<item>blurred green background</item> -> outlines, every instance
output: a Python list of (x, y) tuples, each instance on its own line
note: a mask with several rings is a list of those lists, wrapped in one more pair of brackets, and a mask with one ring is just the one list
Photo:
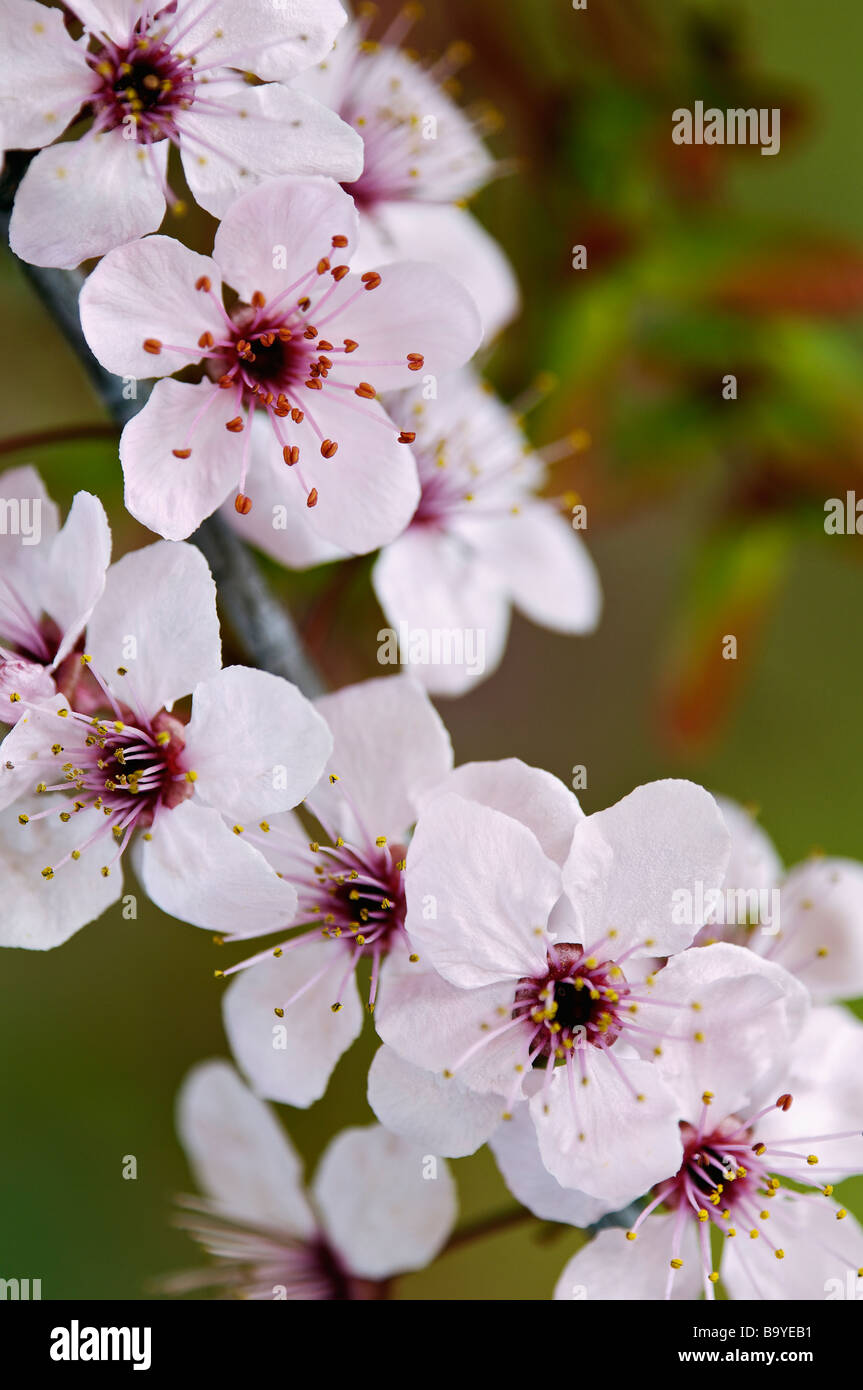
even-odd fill
[[(477, 198), (476, 211), (508, 249), (524, 289), (524, 314), (488, 358), (488, 373), (505, 394), (515, 397), (543, 370), (559, 383), (527, 422), (538, 445), (584, 426), (592, 446), (555, 470), (555, 492), (576, 491), (589, 506), (588, 541), (602, 575), (607, 606), (598, 634), (569, 641), (515, 621), (503, 668), (468, 697), (440, 704), (460, 760), (516, 755), (570, 779), (573, 764), (587, 765), (586, 810), (599, 809), (653, 776), (684, 775), (758, 807), (787, 864), (815, 848), (862, 859), (860, 756), (863, 583), (859, 538), (823, 535), (823, 500), (863, 484), (863, 129), (857, 116), (863, 10), (855, 0), (715, 0), (593, 0), (579, 13), (565, 0), (436, 0), (409, 40), (424, 54), (465, 38), (475, 52), (461, 79), (465, 102), (490, 102), (504, 117), (492, 147), (517, 168)], [(138, 921), (124, 921), (118, 907), (53, 953), (5, 952), (0, 963), (1, 1275), (43, 1279), (43, 1297), (142, 1298), (157, 1275), (199, 1263), (195, 1247), (169, 1224), (172, 1195), (191, 1186), (173, 1128), (173, 1096), (191, 1064), (226, 1051), (220, 1024), (219, 952), (205, 932), (167, 920), (141, 899)], [(8, 254), (0, 262), (7, 365), (0, 378), (4, 438), (104, 421), (86, 381)], [(397, 1284), (397, 1297), (545, 1299), (579, 1238), (567, 1229), (540, 1243), (527, 1227), (473, 1244)], [(367, 561), (291, 577), (268, 566), (334, 686), (374, 674), (378, 614), (369, 594)], [(113, 522), (116, 555), (151, 538), (124, 514), (115, 443), (99, 439), (3, 451), (0, 467), (35, 462), (64, 506), (79, 487), (100, 493)], [(671, 145), (671, 110), (699, 99), (720, 106), (781, 106), (782, 152)], [(370, 1120), (363, 1077), (375, 1044), (371, 1028), (338, 1068), (326, 1098), (308, 1112), (281, 1112), (310, 1167), (336, 1127)], [(465, 1221), (513, 1205), (486, 1154), (455, 1164)], [(863, 1217), (863, 1180), (844, 1185), (842, 1200)], [(191, 218), (182, 232), (208, 250), (209, 224)], [(722, 402), (719, 382), (727, 371), (738, 375), (739, 400)], [(738, 635), (738, 662), (721, 661), (721, 634)], [(570, 247), (588, 245), (588, 271), (570, 269)], [(137, 1156), (138, 1180), (122, 1180), (123, 1157)]]

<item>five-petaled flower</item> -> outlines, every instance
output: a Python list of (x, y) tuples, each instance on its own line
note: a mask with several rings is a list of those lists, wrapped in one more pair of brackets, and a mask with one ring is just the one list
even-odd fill
[[(6, 898), (0, 931), (2, 945), (45, 949), (60, 944), (122, 894), (122, 874), (113, 872), (133, 838), (137, 877), (148, 895), (166, 912), (199, 926), (235, 930), (252, 895), (257, 909), (253, 930), (273, 929), (294, 914), (297, 893), (242, 836), (243, 823), (293, 808), (316, 783), (332, 746), (324, 720), (290, 682), (240, 665), (222, 669), (214, 583), (202, 554), (190, 544), (159, 542), (122, 558), (108, 570), (104, 592), (90, 617), (81, 662), (102, 693), (100, 712), (80, 712), (60, 694), (36, 704), (13, 692), (9, 700), (25, 709), (0, 748), (0, 800), (4, 821), (0, 843)], [(192, 694), (190, 713), (175, 704)]]
[[(159, 228), (168, 202), (177, 214), (184, 208), (167, 184), (168, 154), (174, 144), (179, 150), (188, 187), (200, 205), (216, 216), (259, 180), (287, 173), (321, 173), (341, 179), (355, 178), (362, 169), (362, 142), (331, 110), (285, 83), (327, 53), (346, 16), (336, 0), (127, 0), (76, 0), (66, 7), (84, 33), (74, 38), (65, 26), (63, 11), (27, 0), (4, 0), (0, 12), (0, 47), (6, 55), (0, 87), (0, 135), (7, 149), (39, 149), (20, 185), (10, 226), (11, 249), (24, 260), (40, 265), (71, 267)], [(67, 127), (79, 137), (52, 145)]]
[[(149, 237), (108, 254), (88, 279), (80, 295), (81, 321), (88, 343), (103, 366), (121, 375), (163, 377), (201, 361), (206, 371), (198, 384), (164, 378), (123, 432), (120, 449), (129, 511), (167, 539), (183, 539), (235, 489), (235, 509), (245, 516), (254, 506), (245, 484), (253, 456), (270, 478), (269, 490), (286, 508), (299, 496), (315, 532), (350, 551), (372, 550), (405, 529), (417, 503), (419, 487), (408, 434), (396, 426), (377, 399), (377, 389), (406, 387), (422, 369), (437, 376), (467, 361), (480, 339), (476, 309), (459, 283), (436, 265), (407, 262), (355, 276), (348, 265), (356, 241), (357, 215), (351, 198), (329, 179), (275, 178), (236, 201), (216, 232), (213, 257), (203, 257), (165, 236)], [(222, 274), (240, 298), (227, 310), (222, 299)], [(280, 525), (276, 507), (268, 520)]]
[[(405, 1061), (459, 1082), (452, 1104), (463, 1110), (470, 1092), (499, 1097), (498, 1120), (527, 1098), (544, 1164), (561, 1184), (622, 1207), (678, 1165), (680, 1096), (712, 1062), (729, 1083), (743, 1075), (753, 1086), (770, 1063), (759, 1051), (765, 1031), (788, 1037), (809, 1005), (805, 990), (781, 968), (727, 943), (690, 951), (697, 926), (681, 927), (672, 921), (672, 893), (680, 884), (720, 883), (728, 853), (728, 836), (713, 798), (693, 783), (672, 780), (647, 784), (606, 810), (585, 817), (571, 793), (553, 777), (513, 761), (460, 767), (424, 802), (406, 861), (407, 932), (427, 971), (412, 973), (404, 950), (392, 952), (382, 974), (377, 1024), (380, 1035)], [(391, 1068), (372, 1077), (371, 1103), (381, 1117), (392, 1114)], [(645, 975), (644, 958), (670, 957), (662, 969)], [(452, 1125), (445, 1125), (439, 1152), (446, 1152)]]
[[(730, 1299), (817, 1300), (826, 1297), (833, 1281), (844, 1289), (850, 1272), (855, 1289), (863, 1277), (863, 1228), (834, 1197), (834, 1184), (863, 1170), (863, 1092), (859, 1066), (863, 1026), (844, 1009), (815, 1009), (796, 1041), (795, 1051), (826, 1062), (807, 1078), (793, 1078), (793, 1092), (766, 1088), (759, 1103), (748, 1086), (726, 1089), (722, 1105), (710, 1090), (689, 1100), (681, 1127), (683, 1157), (673, 1173), (656, 1183), (630, 1230), (603, 1230), (567, 1264), (558, 1282), (555, 1297), (626, 1300), (713, 1298), (720, 1279)], [(774, 1054), (781, 1059), (786, 1047), (781, 1038)], [(776, 1041), (765, 1034), (764, 1047), (773, 1048)], [(529, 1157), (520, 1176), (528, 1182)]]
[[(404, 863), (407, 842), (422, 798), (453, 766), (449, 735), (421, 687), (408, 675), (371, 680), (319, 699), (316, 706), (332, 733), (333, 749), (320, 783), (304, 801), (313, 829), (304, 828), (295, 814), (268, 819), (264, 831), (251, 827), (246, 834), (298, 893), (298, 913), (285, 925), (299, 929), (277, 945), (219, 974), (239, 974), (225, 994), (225, 1027), (236, 1058), (261, 1095), (305, 1107), (323, 1095), (336, 1062), (361, 1032), (363, 1013), (356, 976), (359, 967), (369, 962), (368, 1007), (373, 1013), (382, 963), (393, 950), (411, 950), (405, 934)], [(248, 913), (253, 921), (257, 915), (255, 899), (249, 898)]]
[(445, 1161), (432, 1159), (436, 1171), (428, 1171), (429, 1158), (421, 1150), (376, 1125), (343, 1130), (327, 1145), (310, 1191), (304, 1191), (300, 1159), (271, 1109), (248, 1090), (228, 1063), (215, 1061), (199, 1065), (186, 1079), (178, 1100), (178, 1130), (205, 1199), (185, 1199), (180, 1222), (215, 1259), (212, 1267), (166, 1278), (163, 1286), (175, 1292), (211, 1287), (226, 1296), (250, 1299), (365, 1300), (387, 1297), (387, 1284), (395, 1276), (422, 1268), (437, 1256), (449, 1235), (456, 1217), (456, 1189)]

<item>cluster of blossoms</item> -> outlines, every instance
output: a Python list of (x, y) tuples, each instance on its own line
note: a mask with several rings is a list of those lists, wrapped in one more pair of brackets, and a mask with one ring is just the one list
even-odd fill
[[(403, 51), (409, 12), (375, 41), (368, 13), (350, 22), (336, 0), (76, 0), (61, 10), (27, 0), (0, 0), (0, 34), (11, 62), (0, 83), (0, 134), (7, 151), (35, 151), (20, 182), (9, 234), (16, 255), (39, 266), (72, 268), (101, 256), (79, 292), (81, 332), (104, 371), (153, 386), (119, 441), (127, 510), (161, 539), (114, 560), (102, 503), (79, 491), (64, 522), (32, 467), (0, 475), (5, 505), (39, 505), (40, 536), (0, 535), (0, 860), (4, 885), (0, 945), (56, 948), (121, 897), (126, 851), (143, 892), (168, 915), (216, 933), (225, 955), (224, 1027), (241, 1075), (220, 1061), (196, 1067), (182, 1089), (177, 1124), (204, 1198), (185, 1200), (182, 1221), (214, 1261), (169, 1285), (251, 1298), (383, 1298), (393, 1277), (427, 1264), (446, 1246), (456, 1215), (448, 1164), (488, 1143), (509, 1190), (536, 1217), (584, 1229), (636, 1202), (626, 1228), (605, 1229), (579, 1250), (560, 1276), (557, 1298), (712, 1298), (720, 1278), (731, 1297), (817, 1298), (828, 1276), (863, 1267), (863, 1230), (833, 1199), (833, 1184), (863, 1169), (860, 1025), (839, 1002), (863, 993), (863, 866), (820, 857), (784, 875), (774, 849), (746, 812), (686, 780), (655, 781), (590, 816), (555, 776), (515, 759), (459, 765), (430, 694), (460, 695), (502, 661), (512, 608), (558, 633), (589, 633), (600, 619), (600, 585), (584, 544), (546, 492), (549, 456), (528, 446), (519, 418), (489, 391), (471, 360), (516, 314), (519, 294), (504, 254), (462, 204), (498, 171), (473, 120), (446, 90), (464, 55), (457, 45), (430, 67)], [(292, 570), (373, 552), (372, 587), (394, 628), (482, 632), (488, 657), (482, 670), (459, 660), (353, 685), (313, 701), (282, 677), (222, 661), (216, 585), (192, 533), (220, 508), (240, 536)], [(368, 1073), (368, 1103), (380, 1123), (336, 1136), (306, 1194), (296, 1153), (265, 1100), (306, 1108), (320, 1099), (368, 1014), (381, 1042)], [(158, 229), (185, 206), (168, 182), (172, 144), (190, 195), (219, 221), (208, 257)], [(718, 893), (777, 892), (782, 919), (728, 922), (709, 905)]]

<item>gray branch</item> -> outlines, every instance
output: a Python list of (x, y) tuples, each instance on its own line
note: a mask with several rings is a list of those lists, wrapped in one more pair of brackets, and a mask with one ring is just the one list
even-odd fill
[[(189, 539), (203, 551), (216, 581), (222, 613), (244, 655), (259, 668), (291, 680), (310, 698), (325, 689), (321, 676), (305, 650), (297, 629), (285, 608), (271, 594), (252, 555), (219, 514), (209, 517)], [(101, 403), (121, 428), (141, 408), (141, 401), (124, 399), (122, 379), (105, 370), (94, 358), (81, 331), (77, 300), (84, 277), (78, 271), (42, 268), (19, 262), (25, 275), (83, 365)], [(8, 241), (9, 212), (0, 210), (0, 226)]]

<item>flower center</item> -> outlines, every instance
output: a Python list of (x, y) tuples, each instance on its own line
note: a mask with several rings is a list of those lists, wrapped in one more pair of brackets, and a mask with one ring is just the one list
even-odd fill
[(524, 977), (517, 985), (512, 1017), (522, 1022), (531, 1034), (530, 1049), (532, 1064), (541, 1067), (561, 1061), (574, 1049), (586, 1046), (607, 1049), (616, 1042), (625, 1025), (624, 1011), (630, 991), (621, 968), (611, 960), (600, 961), (577, 944), (557, 944), (548, 951), (548, 974), (538, 978)]
[[(416, 373), (424, 367), (424, 356), (414, 351), (395, 361), (359, 360), (352, 357), (361, 344), (351, 337), (328, 339), (321, 330), (343, 315), (362, 294), (375, 290), (383, 281), (379, 272), (367, 271), (357, 278), (357, 286), (344, 302), (330, 303), (342, 279), (350, 273), (347, 263), (333, 266), (327, 254), (287, 288), (268, 302), (260, 291), (252, 294), (251, 303), (235, 306), (230, 315), (205, 274), (195, 281), (195, 289), (210, 298), (223, 320), (225, 333), (217, 339), (209, 329), (199, 336), (196, 346), (168, 344), (154, 337), (143, 339), (143, 349), (154, 357), (169, 351), (191, 361), (202, 361), (215, 388), (195, 416), (185, 437), (171, 451), (180, 461), (191, 458), (197, 424), (223, 391), (228, 413), (239, 410), (223, 423), (229, 433), (246, 436), (239, 450), (239, 484), (234, 508), (246, 516), (253, 506), (244, 489), (250, 460), (251, 414), (255, 408), (266, 412), (285, 461), (300, 482), (310, 509), (318, 503), (318, 489), (305, 482), (300, 462), (300, 447), (289, 438), (288, 416), (295, 425), (306, 421), (324, 459), (332, 459), (338, 451), (338, 440), (328, 436), (316, 417), (320, 411), (337, 412), (350, 428), (351, 415), (362, 415), (389, 433), (395, 432), (399, 443), (413, 444), (415, 432), (396, 429), (389, 418), (375, 403), (378, 392), (369, 381), (357, 378), (355, 367), (403, 366)], [(332, 282), (313, 299), (307, 292), (294, 299), (297, 289), (307, 290), (320, 284), (325, 275)], [(338, 234), (330, 238), (330, 247), (337, 252), (349, 244), (346, 236)]]
[[(211, 1278), (205, 1267), (191, 1278), (183, 1276), (184, 1289), (217, 1287), (245, 1299), (279, 1299), (313, 1301), (367, 1301), (387, 1297), (387, 1282), (368, 1279), (354, 1275), (323, 1234), (318, 1233), (307, 1239), (297, 1238), (275, 1229), (244, 1227), (207, 1203), (185, 1197), (177, 1221), (215, 1260), (216, 1274)], [(172, 1287), (170, 1279), (163, 1284), (166, 1292)]]
[(101, 79), (101, 86), (93, 97), (99, 129), (112, 129), (123, 125), (130, 133), (127, 138), (146, 144), (152, 144), (167, 138), (176, 139), (178, 134), (174, 119), (177, 111), (188, 109), (195, 97), (195, 80), (191, 62), (177, 54), (157, 35), (140, 34), (134, 37), (125, 45), (107, 46), (99, 53), (88, 55), (88, 61)]
[(241, 305), (230, 314), (230, 329), (224, 343), (216, 344), (207, 365), (208, 374), (226, 390), (232, 385), (241, 389), (241, 403), (245, 409), (259, 403), (265, 408), (271, 408), (278, 418), (285, 418), (292, 408), (285, 393), (297, 391), (306, 380), (325, 379), (333, 363), (315, 348), (314, 339), (306, 336), (303, 325), (287, 311), (283, 315), (262, 313), (264, 300), (259, 295), (261, 302), (253, 307)]
[[(318, 934), (344, 947), (349, 958), (331, 1010), (338, 1013), (342, 1006), (342, 994), (362, 958), (371, 959), (368, 1009), (374, 1011), (381, 962), (404, 930), (406, 911), (404, 880), (406, 848), (400, 844), (389, 844), (384, 836), (363, 844), (350, 844), (336, 834), (329, 846), (312, 840), (304, 849), (295, 837), (264, 823), (249, 833), (242, 826), (234, 829), (266, 852), (284, 878), (296, 886), (298, 897), (297, 923), (305, 924), (297, 934), (275, 947), (215, 973), (225, 978), (270, 956), (281, 957)], [(280, 1018), (314, 981), (308, 982), (274, 1012)]]
[[(193, 794), (194, 773), (184, 768), (184, 726), (178, 718), (162, 710), (151, 720), (111, 700), (114, 717), (95, 717), (64, 706), (55, 711), (31, 705), (31, 718), (46, 722), (45, 743), (26, 764), (38, 770), (40, 779), (33, 790), (41, 797), (61, 793), (63, 810), (58, 810), (54, 799), (47, 809), (31, 815), (22, 812), (17, 819), (24, 826), (57, 814), (64, 824), (88, 808), (102, 813), (105, 823), (56, 863), (41, 870), (44, 879), (52, 879), (57, 869), (71, 860), (79, 860), (83, 852), (110, 834), (118, 848), (100, 871), (106, 878), (128, 844), (134, 829), (150, 827), (161, 809), (172, 809)], [(105, 689), (86, 655), (78, 658), (92, 680)], [(12, 704), (30, 705), (13, 693)], [(57, 720), (56, 734), (51, 726)]]
[(714, 1214), (727, 1221), (736, 1213), (751, 1211), (760, 1191), (763, 1196), (771, 1196), (768, 1169), (757, 1155), (751, 1131), (739, 1118), (731, 1116), (711, 1131), (701, 1132), (686, 1122), (680, 1126), (684, 1145), (684, 1156), (678, 1174), (655, 1190), (669, 1208), (677, 1209), (682, 1203), (696, 1212), (714, 1210)]
[(400, 845), (375, 847), (374, 851), (358, 851), (344, 844), (328, 852), (328, 866), (315, 865), (315, 885), (309, 896), (317, 901), (311, 903), (310, 912), (322, 915), (324, 934), (337, 939), (344, 935), (358, 947), (361, 955), (373, 955), (390, 947), (393, 939), (403, 928), (405, 917), (403, 871), (406, 849)]

